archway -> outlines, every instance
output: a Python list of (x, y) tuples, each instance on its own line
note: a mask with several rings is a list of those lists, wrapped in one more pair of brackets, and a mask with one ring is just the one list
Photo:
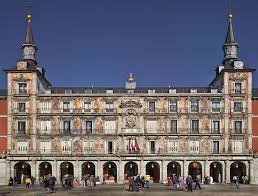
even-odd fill
[(222, 164), (219, 162), (212, 162), (210, 165), (210, 175), (213, 179), (213, 182), (220, 183), (222, 183), (222, 179), (223, 171)]
[(62, 178), (63, 179), (65, 175), (69, 175), (74, 176), (74, 167), (72, 163), (70, 162), (65, 162), (61, 163), (60, 168), (61, 172), (61, 176), (60, 177), (62, 182)]
[(103, 176), (105, 180), (105, 182), (115, 182), (116, 184), (117, 180), (117, 167), (115, 163), (113, 162), (106, 162), (103, 166)]
[(198, 162), (191, 162), (189, 165), (188, 170), (188, 174), (192, 176), (193, 180), (194, 179), (198, 176), (198, 177), (202, 182), (202, 165)]
[(40, 177), (42, 177), (46, 175), (52, 174), (52, 165), (48, 162), (43, 162), (39, 164), (39, 173)]
[(31, 176), (31, 168), (30, 164), (26, 163), (28, 162), (21, 161), (17, 163), (14, 166), (14, 173), (16, 178), (17, 176), (18, 184), (25, 183), (25, 180), (26, 176)]
[(167, 177), (172, 177), (173, 174), (177, 176), (177, 177), (181, 176), (181, 165), (177, 162), (174, 161), (170, 162), (167, 166)]
[(91, 175), (95, 176), (95, 167), (94, 163), (90, 162), (86, 162), (82, 164), (82, 175)]
[(148, 164), (147, 162), (146, 169), (146, 175), (150, 175), (151, 181), (152, 179), (154, 183), (159, 183), (160, 179), (160, 167), (158, 163), (156, 162), (149, 162)]
[(242, 176), (246, 176), (246, 166), (243, 162), (239, 161), (235, 161), (237, 162), (232, 163), (230, 167), (230, 176), (231, 182), (233, 182), (233, 178), (234, 176), (238, 176), (241, 184), (242, 182), (243, 184)]
[(130, 177), (138, 175), (138, 166), (135, 162), (129, 161), (131, 162), (127, 162), (124, 167), (124, 180), (127, 180), (129, 176)]

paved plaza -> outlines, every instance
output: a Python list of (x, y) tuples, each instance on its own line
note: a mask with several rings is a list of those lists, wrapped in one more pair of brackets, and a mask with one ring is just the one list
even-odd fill
[(62, 187), (57, 187), (57, 191), (54, 193), (49, 193), (48, 191), (44, 191), (38, 187), (27, 189), (21, 186), (17, 187), (8, 187), (4, 186), (0, 187), (0, 195), (10, 195), (27, 196), (34, 195), (39, 196), (43, 195), (64, 196), (82, 195), (107, 196), (117, 196), (121, 195), (130, 196), (138, 195), (159, 196), (168, 196), (172, 195), (179, 196), (192, 195), (196, 196), (198, 195), (202, 196), (209, 195), (216, 196), (216, 195), (220, 196), (224, 195), (229, 196), (234, 196), (241, 195), (245, 196), (258, 195), (258, 185), (240, 185), (240, 189), (237, 190), (235, 186), (230, 184), (224, 185), (202, 185), (202, 190), (193, 190), (193, 192), (181, 191), (172, 191), (171, 187), (159, 184), (155, 184), (157, 185), (153, 185), (148, 189), (146, 188), (142, 189), (138, 192), (128, 192), (128, 185), (100, 185), (96, 187), (78, 188), (68, 191), (62, 190)]

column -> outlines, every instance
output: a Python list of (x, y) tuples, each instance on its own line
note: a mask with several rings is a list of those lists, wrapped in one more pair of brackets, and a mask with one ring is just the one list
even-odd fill
[(230, 183), (231, 182), (230, 177), (230, 168), (231, 162), (229, 161), (225, 161), (226, 163), (225, 162), (225, 167), (226, 181), (225, 183)]
[(74, 177), (79, 177), (79, 166), (78, 161), (77, 159), (74, 163), (73, 161), (74, 169)]
[(77, 161), (78, 173), (78, 180), (80, 181), (82, 178), (82, 162), (81, 161)]
[(96, 165), (97, 171), (96, 169), (97, 175), (98, 177), (99, 175), (100, 182), (103, 182), (103, 166), (102, 162), (98, 160)]
[(38, 180), (39, 180), (39, 163), (36, 163), (35, 166), (36, 166), (35, 171), (36, 175), (35, 173), (35, 179)]
[(203, 177), (210, 176), (210, 167), (208, 159), (207, 161), (206, 159), (204, 164), (205, 168), (204, 175)]
[(10, 177), (13, 177), (17, 174), (14, 174), (14, 168), (13, 163), (12, 165), (10, 161), (6, 159), (5, 162), (6, 160), (6, 177), (5, 180), (7, 185), (8, 182)]
[(59, 166), (58, 161), (55, 160), (52, 166), (52, 174), (56, 176), (57, 182), (61, 184), (61, 177), (60, 174), (61, 176), (60, 171), (61, 171)]
[(225, 162), (221, 162), (222, 166), (222, 183), (225, 183), (225, 178), (226, 174), (225, 173), (225, 169), (226, 165), (225, 167)]
[(254, 165), (254, 161), (252, 160), (251, 159), (250, 164), (249, 169), (250, 167), (249, 177), (248, 175), (250, 182), (250, 184), (255, 184), (255, 174)]
[(182, 176), (184, 180), (185, 180), (188, 175), (188, 167), (187, 162), (185, 159), (183, 162), (183, 176)]
[(161, 162), (162, 166), (162, 181), (165, 182), (163, 181), (167, 180), (167, 161), (162, 160)]
[(145, 164), (143, 160), (141, 160), (140, 165), (140, 173), (138, 173), (142, 176), (146, 176), (146, 171)]
[(123, 164), (124, 166), (123, 161), (119, 160), (117, 168), (118, 170), (118, 183), (121, 184), (124, 182), (124, 171)]
[(33, 160), (33, 161), (28, 164), (31, 164), (31, 177), (32, 175), (35, 179), (36, 175), (36, 161)]

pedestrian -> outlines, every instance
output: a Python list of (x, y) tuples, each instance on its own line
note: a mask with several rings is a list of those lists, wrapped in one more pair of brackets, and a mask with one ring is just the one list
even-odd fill
[(26, 188), (29, 188), (31, 183), (31, 179), (28, 175), (25, 180)]
[(246, 184), (250, 183), (248, 181), (248, 176), (246, 174), (245, 179), (245, 184)]
[(94, 186), (93, 185), (93, 175), (90, 175), (89, 180), (90, 187)]
[(14, 183), (12, 182), (14, 181), (12, 177), (10, 177), (9, 181), (8, 186), (13, 186)]
[(192, 192), (192, 186), (193, 180), (190, 174), (186, 179), (187, 189), (187, 190)]
[(197, 186), (200, 190), (201, 189), (200, 182), (200, 175), (197, 175), (195, 178), (195, 185), (194, 190), (196, 190)]
[(236, 188), (239, 189), (239, 176), (235, 176), (237, 177), (235, 178), (236, 180), (235, 179)]
[(143, 189), (145, 184), (145, 180), (144, 176), (142, 176), (141, 181), (141, 182)]
[(128, 181), (129, 188), (129, 192), (132, 191), (133, 193), (134, 189), (133, 191), (134, 184), (134, 181), (132, 177), (129, 177), (129, 183)]
[(51, 175), (53, 174), (49, 174), (49, 186), (50, 192), (54, 192), (55, 191), (55, 187), (56, 177), (54, 176)]

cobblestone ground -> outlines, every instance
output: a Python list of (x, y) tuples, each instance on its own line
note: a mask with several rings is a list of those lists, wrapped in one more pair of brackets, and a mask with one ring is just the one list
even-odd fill
[(237, 190), (234, 185), (208, 185), (202, 186), (202, 190), (193, 190), (193, 192), (179, 191), (173, 191), (165, 185), (152, 185), (150, 189), (143, 188), (138, 192), (128, 192), (127, 188), (128, 189), (127, 185), (100, 185), (93, 188), (87, 187), (89, 188), (76, 188), (72, 190), (68, 191), (62, 190), (62, 187), (57, 187), (57, 191), (54, 193), (49, 193), (48, 191), (44, 191), (40, 188), (36, 187), (34, 188), (26, 189), (23, 187), (3, 187), (5, 186), (0, 187), (0, 196), (7, 196), (11, 195), (18, 196), (34, 196), (32, 195), (39, 196), (47, 195), (56, 196), (74, 196), (78, 195), (95, 196), (121, 196), (119, 195), (128, 196), (132, 196), (136, 195), (143, 196), (143, 195), (150, 196), (172, 196), (170, 195), (179, 196), (184, 196), (188, 195), (199, 196), (224, 196), (222, 195), (229, 196), (245, 196), (258, 195), (258, 185), (243, 185)]

